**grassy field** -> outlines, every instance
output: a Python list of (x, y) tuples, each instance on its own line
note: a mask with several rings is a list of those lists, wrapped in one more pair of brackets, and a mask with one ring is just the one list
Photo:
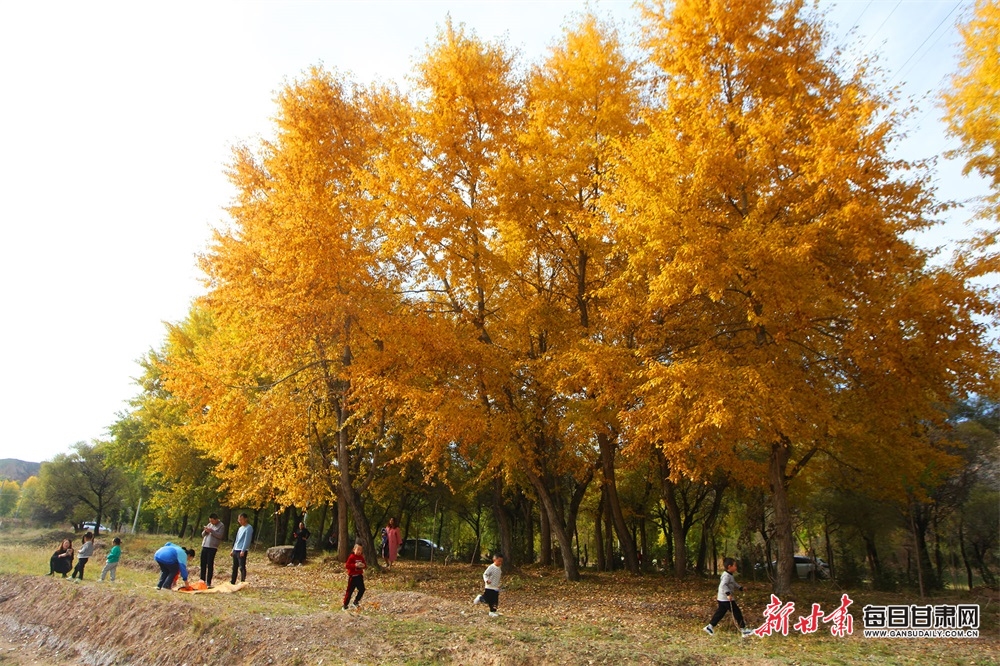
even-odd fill
[[(920, 604), (916, 594), (842, 590), (833, 583), (803, 583), (795, 585), (793, 622), (816, 602), (828, 613), (839, 606), (844, 592), (853, 600), (854, 634), (845, 638), (833, 637), (825, 624), (816, 633), (740, 638), (728, 617), (711, 637), (701, 631), (713, 612), (717, 580), (587, 573), (579, 583), (564, 583), (559, 570), (528, 566), (505, 575), (500, 618), (488, 618), (485, 607), (470, 604), (482, 587), (480, 566), (399, 562), (391, 572), (366, 575), (368, 589), (360, 612), (339, 610), (346, 581), (341, 565), (317, 556), (301, 567), (278, 567), (268, 563), (262, 546), (250, 554), (246, 589), (237, 593), (193, 595), (155, 591), (158, 571), (151, 554), (167, 537), (125, 536), (117, 584), (97, 582), (110, 538), (102, 537), (83, 584), (46, 576), (48, 558), (63, 534), (59, 532), (0, 532), (0, 664), (423, 664), (1000, 664), (1000, 633), (997, 592), (949, 593), (927, 599), (926, 604), (979, 604), (981, 611), (980, 639), (867, 639), (862, 636), (862, 608), (867, 604)], [(771, 593), (768, 586), (750, 583), (740, 600), (750, 626), (760, 625)], [(229, 554), (218, 553), (216, 581), (229, 580)]]

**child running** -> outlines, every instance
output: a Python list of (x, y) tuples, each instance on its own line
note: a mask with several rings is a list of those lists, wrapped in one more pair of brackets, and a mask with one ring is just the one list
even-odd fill
[(718, 607), (709, 624), (704, 627), (704, 631), (710, 635), (714, 635), (714, 629), (731, 609), (734, 618), (739, 626), (742, 636), (749, 636), (753, 631), (747, 628), (741, 611), (733, 597), (733, 593), (737, 590), (743, 591), (743, 586), (736, 583), (734, 575), (737, 571), (737, 564), (734, 558), (728, 557), (723, 560), (724, 571), (721, 576), (717, 594)]
[(485, 588), (482, 594), (476, 596), (473, 601), (474, 604), (483, 603), (489, 605), (489, 617), (497, 617), (499, 614), (498, 610), (500, 585), (502, 573), (503, 555), (499, 553), (493, 553), (493, 563), (487, 567), (483, 574)]
[(348, 611), (352, 595), (357, 589), (357, 595), (353, 603), (353, 608), (357, 609), (365, 592), (365, 587), (363, 574), (366, 566), (366, 561), (363, 554), (363, 549), (361, 544), (355, 544), (353, 551), (348, 557), (346, 564), (346, 568), (349, 579), (346, 593), (343, 600), (343, 606), (342, 610)]
[(121, 556), (121, 539), (115, 536), (112, 542), (113, 545), (106, 557), (106, 563), (101, 573), (100, 580), (101, 582), (105, 581), (105, 576), (110, 575), (111, 582), (115, 582), (118, 563)]

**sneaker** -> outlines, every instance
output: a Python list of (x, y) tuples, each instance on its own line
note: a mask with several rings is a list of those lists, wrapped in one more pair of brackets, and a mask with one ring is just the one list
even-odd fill
[(714, 630), (711, 624), (707, 624), (703, 629), (705, 632), (711, 636), (714, 635)]
[(748, 628), (741, 628), (741, 631), (742, 637), (747, 637), (753, 635), (753, 630)]
[(494, 611), (490, 611), (488, 616), (494, 618), (499, 616), (499, 613)]
[(482, 599), (482, 595), (477, 595), (473, 600), (472, 604), (478, 604), (483, 603)]
[(350, 609), (346, 605), (342, 607), (342, 611), (346, 612)]
[(295, 566), (293, 562), (292, 564), (291, 562), (287, 564), (286, 567), (290, 567)]
[(360, 607), (358, 602), (357, 604), (356, 601), (352, 606), (353, 609), (358, 610), (359, 610)]

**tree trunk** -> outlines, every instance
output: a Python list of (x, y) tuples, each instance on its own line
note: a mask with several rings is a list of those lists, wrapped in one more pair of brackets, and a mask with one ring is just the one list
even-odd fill
[(665, 505), (672, 538), (671, 545), (671, 551), (674, 573), (677, 578), (683, 578), (686, 573), (687, 564), (686, 557), (686, 532), (684, 528), (679, 507), (676, 498), (676, 486), (670, 478), (669, 464), (662, 450), (657, 447), (656, 451), (660, 469), (661, 483), (661, 492)]
[(934, 549), (936, 574), (936, 578), (938, 582), (938, 588), (943, 587), (944, 576), (943, 567), (943, 558), (941, 546), (940, 532), (938, 526), (938, 515), (936, 510), (932, 514), (932, 520), (934, 539)]
[(826, 516), (824, 516), (824, 531), (826, 546), (827, 562), (829, 569), (831, 579), (836, 579), (834, 559), (834, 552), (830, 534), (829, 523)]
[(337, 556), (339, 561), (346, 562), (348, 556), (353, 545), (349, 541), (349, 512), (347, 504), (342, 498), (343, 493), (339, 491), (339, 484), (338, 486), (337, 517), (337, 535), (338, 543)]
[(233, 510), (230, 506), (220, 507), (219, 516), (224, 525), (223, 536), (223, 542), (227, 542), (229, 538), (229, 529), (232, 518)]
[(640, 549), (640, 564), (643, 571), (649, 571), (651, 564), (649, 553), (647, 534), (646, 528), (645, 517), (639, 519)]
[(972, 545), (973, 547), (973, 554), (981, 575), (984, 585), (991, 588), (996, 587), (996, 578), (988, 566), (987, 559), (988, 548), (980, 548), (980, 544), (974, 541)]
[(960, 551), (966, 571), (968, 587), (970, 591), (973, 589), (973, 570), (966, 552), (964, 541), (963, 525), (964, 521), (960, 517), (959, 524), (959, 541)]
[(261, 515), (261, 510), (258, 508), (254, 509), (253, 526), (253, 533), (252, 542), (260, 542), (260, 533)]
[(866, 559), (868, 560), (870, 570), (873, 580), (877, 582), (881, 579), (882, 573), (880, 560), (873, 537), (866, 534), (862, 534), (866, 549)]
[(577, 485), (571, 498), (566, 517), (566, 532), (572, 537), (576, 534), (576, 559), (579, 566), (579, 539), (577, 531), (577, 522), (580, 508), (588, 487), (593, 478), (594, 471), (592, 467), (583, 480)]
[[(377, 562), (377, 556), (372, 537), (370, 526), (365, 512), (363, 499), (354, 487), (350, 471), (353, 467), (350, 455), (350, 439), (348, 430), (346, 426), (347, 417), (346, 410), (339, 404), (337, 409), (338, 425), (338, 449), (337, 453), (341, 496), (341, 503), (345, 504), (355, 527), (355, 542), (361, 544), (366, 561), (370, 562), (374, 567)], [(346, 547), (343, 533), (341, 537), (341, 552)]]
[(559, 515), (550, 493), (536, 473), (530, 471), (525, 474), (534, 488), (542, 504), (543, 509), (549, 514), (549, 524), (559, 546), (561, 552), (565, 578), (569, 581), (578, 581), (580, 577), (578, 568), (573, 553), (571, 540), (562, 519)]
[(685, 576), (687, 567), (686, 556), (686, 533), (684, 529), (679, 507), (676, 500), (676, 486), (668, 477), (664, 477), (663, 482), (663, 493), (667, 511), (667, 515), (670, 525), (670, 530), (673, 537), (673, 557), (674, 573), (676, 577), (681, 578)]
[(604, 509), (604, 498), (602, 493), (596, 509), (594, 522), (595, 532), (595, 541), (596, 565), (598, 571), (607, 571), (608, 567), (603, 546), (604, 542), (602, 524)]
[(496, 478), (493, 483), (493, 503), (492, 507), (495, 520), (497, 524), (501, 539), (501, 548), (502, 552), (505, 557), (503, 566), (506, 571), (514, 563), (513, 542), (513, 532), (509, 513), (503, 501), (502, 482), (500, 478)]
[(614, 536), (613, 523), (611, 515), (610, 503), (607, 493), (607, 487), (602, 484), (602, 492), (604, 512), (605, 542), (604, 546), (605, 550), (605, 557), (609, 572), (615, 570), (620, 566), (620, 561), (616, 554), (614, 546)]
[(541, 566), (547, 567), (552, 565), (552, 553), (551, 530), (550, 528), (548, 514), (544, 507), (540, 506), (539, 517), (540, 515), (540, 557), (539, 562)]
[(626, 524), (617, 492), (615, 469), (615, 457), (617, 450), (616, 440), (606, 433), (598, 433), (598, 441), (601, 455), (603, 482), (607, 490), (609, 503), (616, 533), (623, 551), (625, 567), (633, 574), (639, 574), (640, 571), (635, 542)]
[(324, 502), (321, 508), (319, 520), (319, 525), (314, 524), (312, 532), (316, 535), (318, 541), (322, 542), (325, 532), (327, 516), (329, 512), (329, 502)]
[(795, 571), (794, 562), (794, 540), (792, 532), (792, 520), (790, 503), (788, 498), (786, 469), (790, 456), (790, 443), (785, 437), (781, 441), (772, 444), (769, 462), (769, 479), (774, 509), (774, 532), (778, 550), (778, 564), (773, 587), (774, 594), (780, 598), (789, 596), (792, 580)]
[(714, 525), (718, 517), (721, 507), (723, 495), (728, 483), (724, 481), (718, 483), (714, 484), (714, 496), (712, 505), (708, 514), (703, 523), (696, 570), (699, 575), (704, 572), (705, 563), (705, 559), (707, 555), (708, 542), (714, 529)]
[(921, 505), (914, 501), (911, 505), (911, 525), (915, 542), (917, 560), (918, 576), (922, 587), (929, 589), (939, 589), (939, 583), (935, 576), (926, 537), (929, 526), (929, 518)]
[(178, 538), (183, 538), (185, 534), (187, 527), (189, 518), (187, 513), (184, 513), (182, 520), (182, 522), (177, 534)]

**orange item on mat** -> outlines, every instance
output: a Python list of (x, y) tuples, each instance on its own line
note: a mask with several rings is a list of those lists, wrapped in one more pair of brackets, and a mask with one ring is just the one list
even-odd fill
[(197, 582), (178, 588), (177, 591), (186, 592), (199, 591), (207, 589), (207, 584), (203, 581), (197, 581)]

